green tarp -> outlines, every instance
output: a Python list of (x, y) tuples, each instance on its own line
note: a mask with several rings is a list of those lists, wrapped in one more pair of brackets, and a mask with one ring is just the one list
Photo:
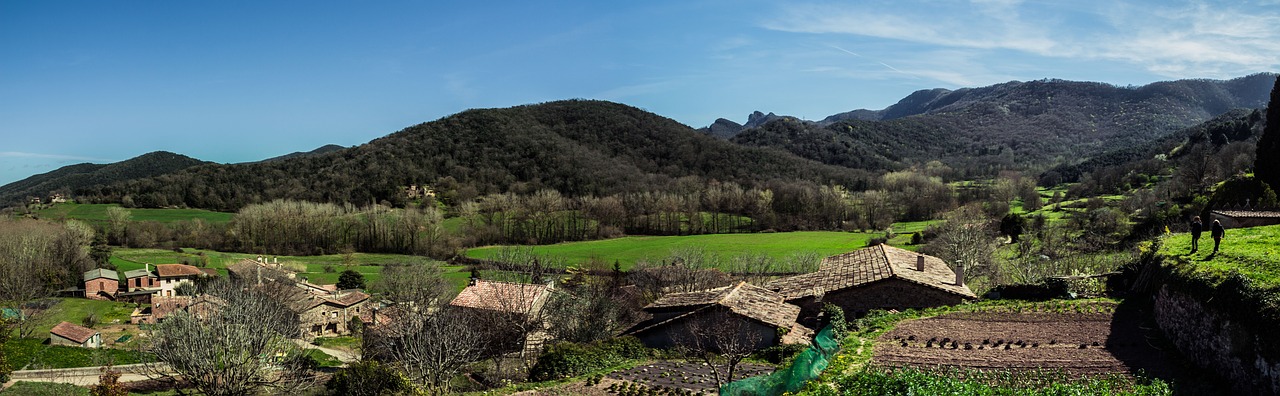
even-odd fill
[(763, 396), (780, 395), (786, 392), (795, 392), (801, 389), (807, 381), (814, 379), (826, 368), (839, 350), (839, 342), (834, 338), (832, 329), (829, 325), (821, 330), (810, 347), (798, 355), (789, 366), (780, 369), (771, 374), (747, 378), (724, 385), (720, 390), (720, 395), (743, 396)]

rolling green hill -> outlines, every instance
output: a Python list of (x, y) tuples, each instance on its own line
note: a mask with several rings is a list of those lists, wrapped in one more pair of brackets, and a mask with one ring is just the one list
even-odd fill
[(434, 186), (446, 201), (499, 192), (531, 193), (549, 187), (569, 196), (604, 195), (632, 191), (659, 191), (677, 189), (681, 179), (733, 181), (749, 186), (767, 180), (806, 180), (821, 184), (866, 185), (866, 172), (815, 163), (778, 150), (742, 146), (707, 136), (677, 122), (633, 107), (604, 101), (571, 100), (501, 109), (470, 110), (431, 122), (417, 125), (357, 147), (316, 155), (250, 164), (204, 165), (160, 176), (75, 189), (73, 195), (93, 201), (120, 202), (127, 196), (139, 207), (181, 206), (231, 211), (247, 204), (285, 198), (324, 202), (366, 202), (402, 199), (401, 188), (413, 184)]
[(187, 156), (163, 151), (157, 151), (116, 163), (106, 164), (92, 164), (86, 163), (66, 166), (47, 173), (37, 175), (18, 181), (0, 187), (0, 205), (21, 202), (28, 196), (45, 197), (54, 192), (70, 193), (85, 188), (166, 174), (198, 165), (208, 163)]

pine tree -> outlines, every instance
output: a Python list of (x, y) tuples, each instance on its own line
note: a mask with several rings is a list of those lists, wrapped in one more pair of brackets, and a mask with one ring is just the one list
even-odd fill
[(1270, 97), (1270, 102), (1267, 109), (1267, 116), (1265, 129), (1257, 144), (1257, 154), (1254, 167), (1256, 179), (1268, 184), (1274, 190), (1280, 189), (1280, 76), (1278, 76)]

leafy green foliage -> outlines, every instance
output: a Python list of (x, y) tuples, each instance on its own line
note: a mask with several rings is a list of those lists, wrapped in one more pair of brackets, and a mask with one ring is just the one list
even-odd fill
[(553, 345), (539, 357), (537, 362), (530, 371), (529, 380), (538, 382), (572, 377), (606, 369), (632, 360), (644, 358), (650, 355), (649, 350), (642, 345), (638, 339), (627, 336), (590, 344), (581, 344), (562, 342)]
[(1270, 102), (1267, 108), (1266, 116), (1268, 121), (1263, 134), (1258, 142), (1256, 152), (1256, 161), (1254, 165), (1255, 173), (1260, 180), (1267, 184), (1273, 189), (1280, 189), (1280, 76), (1278, 76), (1270, 95)]
[[(998, 371), (993, 372), (973, 371), (945, 373), (936, 373), (915, 369), (869, 369), (858, 371), (842, 377), (837, 382), (841, 395), (881, 395), (890, 396), (954, 394), (982, 396), (989, 395), (1171, 395), (1172, 391), (1168, 384), (1158, 379), (1136, 380), (1121, 376), (1095, 377), (1073, 380), (1065, 375), (1048, 372), (1036, 372), (1016, 374)], [(813, 394), (822, 395), (834, 393), (818, 391)]]
[(342, 290), (353, 289), (361, 289), (365, 288), (365, 279), (362, 273), (349, 269), (343, 271), (339, 276), (337, 284), (338, 289)]
[(374, 360), (366, 360), (354, 363), (337, 371), (325, 384), (325, 388), (335, 395), (368, 396), (379, 396), (413, 389), (413, 385), (403, 376), (391, 367)]

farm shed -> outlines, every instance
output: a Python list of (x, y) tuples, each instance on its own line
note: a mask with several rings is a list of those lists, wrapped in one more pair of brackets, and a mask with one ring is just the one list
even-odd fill
[(88, 271), (83, 274), (84, 284), (85, 289), (84, 293), (84, 297), (89, 299), (104, 300), (114, 300), (115, 295), (119, 289), (119, 276), (117, 272), (112, 270), (99, 268)]
[(635, 336), (647, 346), (653, 348), (666, 348), (697, 343), (704, 345), (714, 345), (715, 341), (690, 339), (693, 337), (706, 337), (708, 332), (714, 333), (716, 328), (728, 329), (734, 333), (740, 343), (754, 343), (754, 349), (761, 349), (781, 343), (807, 343), (813, 331), (795, 322), (801, 308), (785, 302), (782, 295), (744, 282), (735, 285), (693, 292), (667, 294), (643, 309), (653, 317), (632, 327), (623, 333)]
[(58, 345), (75, 346), (89, 348), (99, 348), (102, 344), (101, 334), (95, 330), (64, 321), (50, 329), (50, 345)]
[(825, 258), (819, 269), (811, 273), (777, 279), (764, 286), (784, 296), (787, 302), (802, 307), (801, 317), (805, 320), (814, 320), (826, 302), (841, 307), (851, 317), (861, 315), (872, 309), (916, 309), (956, 304), (977, 298), (963, 282), (963, 271), (953, 271), (943, 259), (882, 244)]

